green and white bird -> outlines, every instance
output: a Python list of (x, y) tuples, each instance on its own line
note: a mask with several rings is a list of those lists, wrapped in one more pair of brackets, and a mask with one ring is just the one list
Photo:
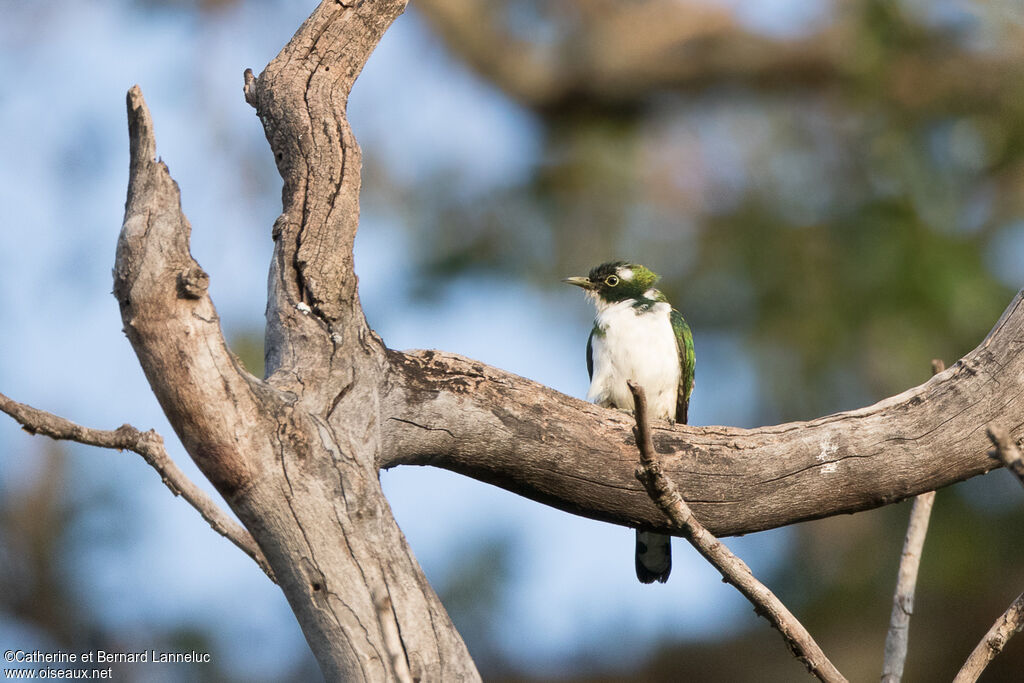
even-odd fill
[[(592, 269), (587, 277), (569, 277), (563, 281), (583, 288), (596, 305), (597, 313), (587, 346), (587, 367), (592, 381), (586, 399), (602, 406), (633, 411), (634, 403), (626, 381), (633, 380), (645, 389), (651, 417), (686, 423), (690, 396), (694, 385), (695, 354), (691, 331), (681, 314), (670, 306), (663, 294), (653, 286), (659, 277), (643, 265), (618, 261), (602, 264)], [(666, 582), (671, 569), (670, 537), (637, 528), (635, 566), (638, 579), (643, 583)]]

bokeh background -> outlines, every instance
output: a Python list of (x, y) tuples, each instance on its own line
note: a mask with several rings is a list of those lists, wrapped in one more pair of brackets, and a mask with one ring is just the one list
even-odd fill
[[(349, 116), (364, 151), (363, 200), (355, 262), (368, 321), (393, 348), (438, 348), (465, 354), (582, 397), (588, 387), (583, 352), (592, 313), (580, 295), (558, 281), (612, 257), (636, 260), (663, 274), (662, 288), (694, 329), (698, 363), (691, 422), (751, 426), (809, 418), (870, 403), (927, 379), (932, 357), (951, 363), (981, 341), (1024, 280), (1024, 8), (1015, 0), (418, 0), (387, 34), (353, 90)], [(197, 482), (202, 478), (173, 437), (123, 335), (110, 276), (127, 181), (126, 89), (139, 82), (154, 116), (159, 151), (181, 188), (195, 256), (207, 271), (230, 344), (256, 374), (261, 372), (266, 275), (281, 187), (257, 118), (241, 97), (242, 69), (266, 65), (314, 6), (312, 0), (84, 0), (75, 2), (0, 0), (0, 227), (0, 391), (93, 427), (154, 427), (167, 437), (172, 455)], [(212, 652), (212, 665), (122, 667), (125, 681), (307, 681), (320, 675), (283, 597), (247, 558), (208, 528), (138, 457), (32, 438), (0, 418), (0, 646), (26, 649), (198, 649)], [(641, 587), (633, 576), (631, 531), (563, 514), (474, 481), (430, 468), (397, 468), (382, 475), (395, 514), (488, 681), (790, 681), (805, 675), (774, 632), (683, 543), (676, 541), (674, 576), (666, 586)], [(908, 504), (727, 541), (789, 605), (851, 680), (877, 680)], [(1024, 587), (1024, 493), (1006, 472), (998, 471), (939, 492), (921, 569), (906, 680), (948, 680), (997, 615)], [(1019, 681), (1024, 667), (1024, 638), (1017, 638), (990, 669), (986, 681)]]

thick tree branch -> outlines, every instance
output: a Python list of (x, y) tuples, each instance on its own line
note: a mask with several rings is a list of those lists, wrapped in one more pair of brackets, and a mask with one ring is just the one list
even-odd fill
[(386, 648), (389, 655), (392, 672), (399, 683), (413, 683), (404, 648), (396, 623), (390, 598), (385, 596), (374, 601)]
[(994, 425), (987, 427), (987, 433), (995, 448), (990, 452), (990, 456), (998, 460), (1011, 472), (1015, 475), (1020, 483), (1024, 486), (1024, 458), (1016, 441), (1012, 439), (1004, 428)]
[[(157, 154), (152, 120), (138, 86), (128, 92), (130, 167), (127, 203), (115, 261), (114, 286), (126, 334), (157, 399), (187, 451), (252, 535), (269, 564), (328, 680), (387, 681), (404, 674), (394, 667), (395, 631), (413, 680), (480, 680), (466, 648), (415, 560), (387, 505), (379, 484), (379, 394), (384, 372), (384, 345), (366, 326), (358, 300), (351, 251), (358, 219), (359, 151), (343, 112), (351, 85), (384, 31), (405, 6), (404, 0), (368, 0), (359, 3), (324, 0), (260, 77), (246, 76), (246, 100), (257, 107), (284, 181), (284, 209), (272, 232), (276, 243), (269, 284), (266, 382), (249, 375), (227, 348), (208, 289), (209, 278), (188, 252), (191, 227), (182, 212), (178, 188)], [(393, 621), (381, 623), (372, 596), (389, 596)]]
[[(902, 678), (908, 647), (910, 618), (912, 614), (917, 577), (924, 543), (936, 493), (932, 491), (920, 495), (915, 498), (912, 506), (898, 571), (898, 578), (884, 650), (883, 668), (881, 683), (898, 683)], [(939, 359), (932, 359), (932, 376), (945, 371), (945, 363)]]
[(128, 336), (171, 424), (194, 460), (220, 491), (263, 550), (328, 680), (391, 680), (397, 675), (372, 596), (388, 595), (412, 677), (422, 680), (475, 680), (479, 678), (465, 646), (417, 564), (388, 507), (379, 484), (380, 421), (378, 396), (383, 374), (384, 346), (366, 325), (358, 300), (352, 262), (352, 243), (358, 223), (360, 153), (345, 116), (348, 92), (371, 51), (405, 5), (404, 0), (374, 0), (352, 3), (324, 0), (260, 77), (246, 76), (245, 99), (257, 108), (284, 182), (283, 210), (273, 229), (275, 248), (269, 280), (266, 382), (247, 375), (228, 350), (206, 288), (208, 280), (188, 252), (189, 226), (181, 211), (177, 188), (163, 164), (156, 161), (151, 119), (137, 88), (128, 94), (132, 158), (128, 200), (115, 269), (115, 288)]
[[(803, 422), (751, 429), (662, 424), (654, 426), (654, 440), (665, 470), (706, 527), (715, 535), (743, 534), (816, 518), (868, 509), (899, 501), (988, 471), (998, 465), (987, 456), (988, 441), (979, 425), (995, 422), (1024, 426), (1024, 323), (1024, 306), (1019, 293), (985, 341), (951, 368), (919, 386), (868, 407)], [(513, 375), (455, 355), (428, 351), (389, 354), (393, 371), (382, 409), (386, 431), (381, 465), (428, 464), (463, 473), (570, 512), (623, 525), (648, 527), (660, 532), (676, 533), (631, 476), (635, 448), (628, 418), (616, 411), (599, 408)]]
[(181, 210), (178, 187), (161, 161), (156, 160), (152, 121), (139, 87), (133, 87), (127, 95), (131, 156), (128, 197), (122, 230), (118, 242), (114, 274), (114, 293), (120, 305), (124, 328), (153, 390), (174, 429), (201, 470), (228, 500), (251, 483), (254, 475), (251, 462), (243, 456), (263, 435), (242, 416), (258, 414), (265, 404), (266, 396), (260, 396), (259, 382), (245, 372), (227, 348), (213, 304), (207, 293), (208, 277), (189, 254), (190, 225)]
[[(329, 358), (339, 349), (361, 354), (364, 348), (380, 360), (384, 347), (366, 325), (358, 299), (351, 252), (359, 220), (361, 152), (345, 114), (350, 88), (386, 29), (405, 10), (406, 0), (377, 0), (366, 3), (322, 2), (287, 45), (259, 76), (245, 75), (245, 98), (258, 112), (283, 180), (283, 210), (273, 226), (275, 248), (271, 265), (267, 336), (267, 373), (274, 385), (297, 393), (305, 400), (329, 402), (341, 387), (353, 382), (349, 363), (308, 363), (308, 357)], [(353, 398), (369, 398), (358, 390)]]
[(126, 424), (115, 430), (98, 430), (84, 427), (59, 416), (17, 402), (0, 393), (0, 409), (12, 417), (30, 434), (41, 434), (57, 440), (67, 440), (98, 447), (132, 451), (140, 456), (160, 474), (162, 481), (175, 496), (180, 496), (193, 506), (214, 530), (229, 540), (254, 560), (272, 581), (276, 581), (272, 569), (251, 535), (220, 508), (215, 501), (189, 479), (172, 460), (165, 450), (162, 437), (153, 430), (142, 432)]
[(1022, 593), (1011, 604), (1001, 617), (997, 620), (971, 653), (963, 666), (954, 679), (954, 683), (972, 683), (978, 679), (988, 665), (1003, 649), (1010, 638), (1024, 627), (1024, 593)]
[(804, 627), (776, 596), (753, 575), (749, 567), (708, 531), (695, 517), (673, 483), (664, 475), (655, 452), (648, 420), (645, 392), (638, 384), (629, 380), (628, 384), (634, 399), (636, 424), (633, 431), (639, 452), (641, 464), (635, 474), (659, 509), (681, 530), (687, 541), (721, 573), (725, 581), (738, 589), (754, 606), (755, 612), (765, 617), (782, 635), (793, 654), (820, 680), (845, 683), (846, 679), (831, 662)]
[(304, 630), (328, 680), (387, 679), (403, 675), (394, 665), (394, 649), (373, 601), (374, 595), (387, 595), (412, 678), (422, 680), (475, 680), (479, 677), (466, 648), (408, 548), (380, 488), (377, 465), (381, 446), (380, 391), (385, 363), (384, 345), (366, 324), (357, 294), (351, 247), (358, 227), (361, 153), (344, 112), (352, 84), (384, 32), (405, 8), (405, 0), (369, 0), (359, 3), (324, 0), (260, 76), (245, 75), (245, 99), (256, 108), (283, 180), (283, 209), (272, 230), (275, 246), (270, 269), (266, 342), (267, 384), (294, 401), (294, 412), (303, 420), (283, 433), (282, 446), (274, 460), (285, 473), (292, 534), (275, 533), (273, 541), (296, 569), (293, 602)]

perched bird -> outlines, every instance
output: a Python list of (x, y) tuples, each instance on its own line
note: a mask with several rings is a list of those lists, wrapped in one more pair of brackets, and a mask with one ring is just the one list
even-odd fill
[[(645, 389), (651, 417), (686, 423), (689, 399), (694, 385), (695, 355), (691, 331), (681, 314), (670, 306), (663, 294), (653, 287), (659, 276), (642, 265), (617, 261), (600, 265), (592, 269), (587, 277), (570, 277), (562, 281), (583, 288), (596, 305), (597, 313), (587, 346), (587, 367), (592, 381), (586, 399), (602, 406), (633, 411), (634, 402), (626, 381), (633, 380)], [(635, 568), (638, 579), (643, 583), (666, 582), (671, 570), (670, 537), (637, 528)]]

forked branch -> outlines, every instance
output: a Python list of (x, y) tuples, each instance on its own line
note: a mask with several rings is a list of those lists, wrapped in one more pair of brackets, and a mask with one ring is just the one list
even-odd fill
[(648, 420), (645, 394), (642, 387), (631, 381), (627, 383), (634, 397), (636, 422), (634, 433), (642, 466), (636, 470), (636, 476), (644, 485), (650, 497), (660, 509), (675, 525), (683, 530), (683, 535), (722, 575), (724, 580), (738, 589), (754, 606), (756, 613), (766, 617), (783, 636), (794, 655), (803, 662), (810, 672), (823, 681), (836, 682), (847, 680), (830, 661), (805, 628), (775, 595), (754, 576), (748, 566), (697, 521), (686, 502), (680, 495), (674, 484), (664, 473), (656, 457)]
[(995, 425), (990, 425), (986, 431), (995, 448), (988, 455), (998, 460), (1011, 472), (1015, 475), (1020, 483), (1024, 486), (1024, 458), (1018, 445), (1010, 436), (1005, 428)]
[[(1024, 627), (1024, 593), (1021, 593), (993, 625), (973, 650), (954, 680), (954, 683), (972, 683), (978, 679), (988, 665), (1003, 649), (1010, 638)], [(1001, 461), (1018, 479), (1024, 486), (1024, 459), (1019, 446), (1003, 427), (991, 424), (986, 431), (994, 446), (990, 456)]]

